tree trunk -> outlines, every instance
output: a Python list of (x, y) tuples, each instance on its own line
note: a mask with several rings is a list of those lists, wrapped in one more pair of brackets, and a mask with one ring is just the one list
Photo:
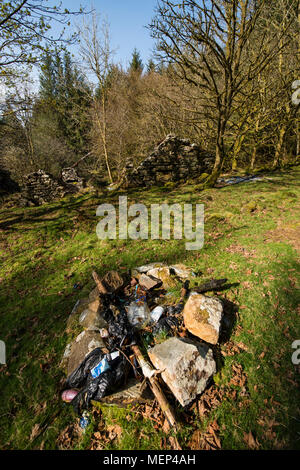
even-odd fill
[(25, 126), (25, 134), (27, 142), (29, 153), (30, 158), (30, 162), (32, 166), (33, 168), (35, 163), (34, 154), (34, 150), (32, 138), (31, 131), (27, 129), (26, 124)]
[(110, 167), (109, 162), (107, 147), (106, 134), (106, 123), (105, 106), (102, 101), (102, 108), (104, 113), (103, 116), (103, 123), (101, 123), (97, 108), (95, 108), (95, 114), (102, 142), (106, 167), (107, 169), (110, 182), (113, 183)]
[(205, 187), (212, 187), (216, 182), (220, 174), (223, 164), (225, 155), (224, 146), (224, 134), (226, 125), (226, 121), (222, 115), (219, 122), (217, 139), (216, 146), (216, 154), (214, 166), (213, 170), (211, 174), (205, 183)]
[(207, 188), (214, 186), (220, 174), (224, 159), (224, 158), (223, 135), (221, 141), (218, 140), (216, 146), (216, 155), (214, 167), (211, 174), (210, 175), (207, 179), (204, 184), (204, 187)]
[(103, 122), (103, 131), (102, 136), (104, 151), (105, 160), (108, 172), (109, 178), (111, 183), (113, 183), (113, 181), (110, 168), (108, 156), (107, 146), (106, 125), (106, 116), (105, 97), (103, 92), (102, 95), (102, 102)]
[(253, 170), (256, 162), (257, 149), (257, 145), (255, 145), (252, 151), (251, 158), (250, 169)]
[(234, 145), (233, 151), (232, 164), (232, 169), (233, 171), (236, 170), (237, 166), (238, 155), (242, 147), (243, 142), (245, 138), (245, 134), (243, 134), (238, 136), (236, 141)]
[(279, 165), (280, 156), (282, 151), (284, 140), (284, 139), (286, 132), (286, 127), (282, 127), (280, 130), (278, 140), (276, 147), (274, 160), (273, 163), (273, 168), (277, 168)]

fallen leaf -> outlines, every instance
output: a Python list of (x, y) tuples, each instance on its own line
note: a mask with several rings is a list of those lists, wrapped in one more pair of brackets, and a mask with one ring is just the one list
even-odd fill
[(169, 420), (165, 419), (162, 429), (165, 434), (168, 434), (170, 430), (170, 426), (168, 421)]
[(122, 434), (122, 428), (118, 425), (111, 425), (107, 427), (108, 435), (108, 437), (111, 441), (117, 438), (118, 440)]
[(244, 441), (250, 449), (255, 450), (257, 450), (259, 447), (260, 446), (258, 442), (254, 437), (251, 431), (248, 433), (244, 433), (244, 437), (243, 439)]
[(172, 436), (171, 436), (168, 438), (171, 446), (172, 450), (182, 450), (182, 449), (177, 440), (177, 438), (175, 438)]
[(39, 424), (35, 424), (33, 428), (32, 429), (30, 437), (30, 441), (31, 441), (38, 435), (40, 430), (40, 426)]

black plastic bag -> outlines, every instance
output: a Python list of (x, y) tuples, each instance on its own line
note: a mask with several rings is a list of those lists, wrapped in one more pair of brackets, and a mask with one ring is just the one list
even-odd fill
[(163, 332), (167, 334), (171, 334), (174, 327), (175, 329), (178, 325), (178, 319), (174, 316), (168, 316), (170, 317), (166, 317), (160, 318), (160, 319), (153, 328), (153, 335), (155, 336)]
[(103, 354), (101, 348), (96, 348), (88, 355), (80, 365), (68, 378), (66, 382), (66, 388), (82, 388), (82, 389), (71, 402), (75, 410), (79, 415), (85, 409), (89, 407), (91, 400), (97, 401), (113, 391), (122, 384), (123, 384), (127, 375), (128, 367), (128, 363), (122, 354), (115, 359), (109, 362), (110, 368), (95, 378), (91, 375), (91, 370), (98, 365), (100, 361), (104, 358), (105, 354)]
[(181, 302), (174, 306), (168, 306), (166, 310), (166, 313), (169, 315), (175, 315), (181, 313), (184, 307), (184, 303)]
[(122, 309), (117, 317), (110, 321), (109, 322), (108, 330), (109, 336), (107, 340), (107, 344), (110, 351), (117, 347), (120, 348), (124, 343), (126, 338), (128, 343), (132, 342), (134, 335), (134, 331), (131, 325), (129, 324), (126, 311)]
[(79, 388), (83, 387), (87, 379), (91, 369), (97, 365), (104, 357), (106, 355), (102, 352), (102, 348), (96, 348), (86, 357), (78, 367), (78, 368), (74, 370), (66, 380), (66, 388), (72, 389), (73, 388)]

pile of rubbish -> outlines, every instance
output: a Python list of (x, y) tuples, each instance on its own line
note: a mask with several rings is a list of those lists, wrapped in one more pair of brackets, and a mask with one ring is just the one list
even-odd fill
[[(96, 286), (87, 298), (77, 301), (67, 321), (67, 333), (77, 332), (77, 338), (67, 346), (62, 362), (67, 371), (67, 376), (62, 395), (64, 401), (72, 404), (76, 412), (82, 417), (81, 421), (83, 428), (88, 422), (86, 412), (95, 402), (118, 403), (140, 403), (155, 398), (163, 411), (170, 426), (176, 429), (175, 414), (166, 395), (175, 397), (174, 404), (178, 402), (184, 407), (192, 403), (195, 398), (204, 391), (216, 371), (213, 348), (219, 341), (224, 310), (222, 301), (215, 297), (203, 295), (205, 292), (219, 290), (226, 284), (226, 279), (214, 280), (190, 289), (191, 278), (195, 275), (190, 268), (180, 264), (169, 266), (162, 263), (155, 263), (141, 266), (122, 276), (117, 271), (108, 271), (101, 280), (95, 271), (93, 277)], [(180, 290), (180, 298), (173, 295), (179, 286)], [(82, 331), (78, 336), (78, 326)]]

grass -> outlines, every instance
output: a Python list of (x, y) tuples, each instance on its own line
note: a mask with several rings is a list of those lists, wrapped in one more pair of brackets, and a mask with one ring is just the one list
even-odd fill
[[(64, 376), (59, 366), (68, 338), (65, 332), (66, 321), (77, 299), (82, 298), (94, 287), (91, 272), (95, 268), (100, 275), (113, 268), (122, 272), (139, 265), (154, 261), (171, 263), (182, 262), (201, 274), (193, 282), (204, 282), (211, 278), (227, 278), (231, 286), (219, 295), (236, 305), (237, 315), (230, 339), (234, 343), (242, 342), (247, 348), (238, 354), (219, 356), (216, 386), (237, 389), (237, 399), (227, 398), (203, 418), (195, 414), (192, 425), (186, 423), (179, 437), (181, 446), (187, 449), (193, 432), (196, 428), (204, 432), (212, 421), (217, 420), (222, 449), (248, 449), (250, 445), (246, 437), (251, 432), (259, 449), (300, 449), (299, 408), (299, 367), (292, 363), (292, 342), (300, 338), (299, 296), (297, 297), (299, 234), (299, 168), (272, 174), (269, 180), (236, 185), (199, 192), (191, 183), (175, 188), (128, 191), (128, 203), (205, 203), (205, 245), (200, 251), (185, 251), (185, 240), (112, 240), (98, 241), (95, 230), (98, 221), (95, 214), (97, 206), (104, 202), (117, 203), (119, 194), (88, 194), (78, 197), (70, 197), (52, 204), (24, 209), (0, 207), (0, 339), (5, 341), (7, 350), (7, 365), (1, 367), (0, 449), (53, 449), (64, 448), (89, 449), (93, 434), (99, 430), (100, 422), (107, 428), (111, 425), (122, 427), (119, 438), (106, 440), (100, 447), (107, 449), (160, 449), (164, 432), (156, 428), (153, 422), (137, 415), (135, 411), (103, 406), (99, 414), (95, 414), (86, 433), (74, 439), (63, 438), (76, 419), (71, 407), (61, 402), (60, 391)], [(232, 367), (239, 363), (247, 377), (246, 394), (239, 393), (239, 387), (231, 384)], [(178, 420), (184, 411), (178, 407)], [(226, 343), (219, 348), (226, 351)], [(80, 282), (80, 288), (74, 288)]]

